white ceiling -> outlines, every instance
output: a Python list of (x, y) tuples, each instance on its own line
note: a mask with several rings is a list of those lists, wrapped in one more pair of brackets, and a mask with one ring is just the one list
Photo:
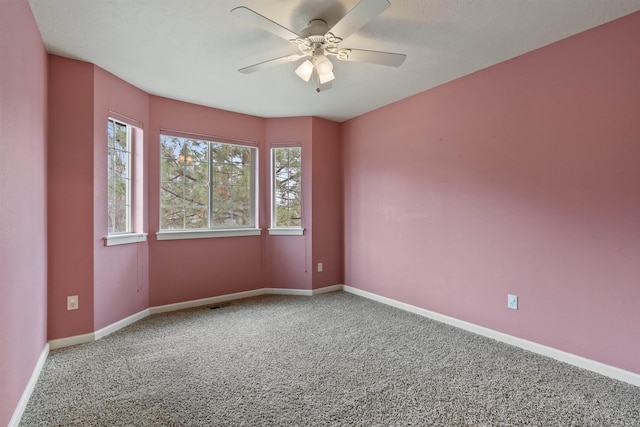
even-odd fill
[(311, 115), (338, 121), (345, 120), (628, 14), (640, 10), (640, 0), (390, 0), (392, 6), (342, 43), (342, 47), (405, 53), (408, 59), (398, 68), (368, 64), (333, 61), (336, 78), (331, 89), (317, 94), (313, 84), (302, 81), (293, 73), (298, 63), (288, 63), (248, 75), (238, 73), (237, 69), (262, 61), (298, 52), (295, 46), (230, 14), (232, 8), (244, 5), (298, 33), (312, 18), (324, 19), (330, 27), (359, 1), (353, 0), (29, 0), (47, 50), (51, 53), (91, 62), (151, 94), (263, 117), (305, 116)]

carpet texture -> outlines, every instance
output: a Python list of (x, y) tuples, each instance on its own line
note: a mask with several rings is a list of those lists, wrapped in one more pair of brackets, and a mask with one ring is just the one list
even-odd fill
[(265, 296), (225, 303), (219, 309), (200, 308), (151, 316), (93, 343), (51, 351), (23, 417), (21, 426), (329, 426), (334, 425), (379, 426), (640, 426), (640, 388), (344, 292), (337, 292), (311, 297)]

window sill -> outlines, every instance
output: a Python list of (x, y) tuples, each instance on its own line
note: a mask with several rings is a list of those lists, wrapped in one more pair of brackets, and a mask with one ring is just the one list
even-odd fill
[(303, 235), (305, 230), (304, 228), (270, 228), (268, 229), (269, 235), (286, 235), (290, 236), (295, 235)]
[(127, 233), (123, 234), (119, 234), (109, 235), (103, 239), (105, 246), (113, 246), (127, 244), (143, 242), (147, 241), (147, 233)]
[(162, 231), (156, 233), (157, 240), (173, 240), (188, 239), (207, 238), (230, 237), (256, 236), (261, 234), (261, 229), (257, 228), (242, 228), (240, 229), (230, 229), (208, 230), (194, 230)]

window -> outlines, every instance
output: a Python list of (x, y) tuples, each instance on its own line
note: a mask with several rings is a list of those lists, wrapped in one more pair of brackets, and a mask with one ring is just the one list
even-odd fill
[(132, 205), (131, 166), (132, 149), (131, 146), (131, 130), (130, 126), (113, 119), (109, 117), (108, 122), (108, 234), (128, 233), (131, 232), (131, 209)]
[[(142, 172), (142, 146), (137, 150), (139, 155), (135, 160), (133, 151), (134, 139), (141, 139), (142, 132), (141, 125), (133, 126), (119, 119), (109, 117), (107, 121), (107, 217), (107, 235), (104, 245), (109, 246), (142, 241), (146, 241), (146, 233), (139, 232), (142, 227), (142, 214), (141, 209), (134, 213), (134, 205), (142, 206), (142, 199), (143, 195), (141, 190)], [(134, 218), (135, 213), (140, 218)], [(137, 193), (135, 199), (133, 193)]]
[(286, 147), (275, 147), (271, 149), (272, 202), (272, 226), (269, 234), (302, 234), (302, 219), (301, 150), (301, 146), (288, 146)]
[[(180, 238), (186, 237), (170, 237), (162, 231), (182, 231), (205, 230), (220, 231), (246, 229), (256, 229), (255, 188), (255, 180), (256, 148), (237, 144), (212, 141), (188, 136), (161, 134), (160, 139), (161, 150), (160, 227), (159, 239)], [(252, 235), (256, 232), (244, 233), (221, 233), (191, 234), (191, 237), (215, 237), (219, 235)]]

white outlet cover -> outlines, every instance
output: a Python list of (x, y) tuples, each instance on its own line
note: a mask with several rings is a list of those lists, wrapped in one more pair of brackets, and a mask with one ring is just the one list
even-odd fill
[(518, 296), (516, 295), (508, 294), (508, 298), (507, 307), (511, 309), (517, 310), (518, 308)]
[(324, 271), (323, 270), (323, 263), (321, 262), (319, 263), (318, 263), (317, 267), (317, 271), (320, 272)]
[(67, 299), (67, 310), (74, 310), (78, 309), (78, 296), (76, 295), (72, 296), (68, 296)]

